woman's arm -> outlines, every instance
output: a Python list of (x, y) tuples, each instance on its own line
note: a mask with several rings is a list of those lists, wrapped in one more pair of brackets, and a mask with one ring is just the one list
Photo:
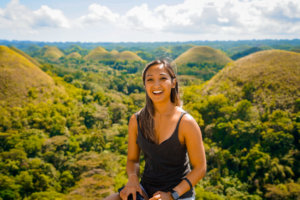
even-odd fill
[(126, 166), (128, 178), (129, 178), (133, 175), (138, 176), (139, 174), (139, 161), (140, 151), (139, 147), (136, 143), (137, 137), (137, 132), (138, 128), (137, 127), (137, 123), (136, 116), (134, 115), (132, 115), (129, 122), (128, 129), (128, 147), (127, 162), (127, 166)]
[[(201, 131), (197, 123), (193, 118), (193, 117), (187, 114), (182, 119), (181, 123), (179, 127), (179, 132), (183, 135), (189, 156), (191, 164), (192, 164), (193, 168), (189, 174), (185, 177), (188, 178), (194, 187), (198, 182), (201, 179), (205, 176), (206, 170), (206, 161), (204, 145), (203, 144)], [(190, 187), (186, 180), (182, 180), (174, 189), (178, 194), (180, 196), (190, 190)], [(171, 192), (165, 193), (166, 192), (157, 191), (150, 200), (155, 200), (160, 199), (164, 200), (168, 199), (172, 199)]]
[[(186, 176), (190, 181), (193, 186), (194, 186), (205, 176), (206, 170), (206, 159), (204, 146), (203, 144), (201, 131), (197, 123), (192, 116), (191, 116), (187, 114), (182, 119), (182, 123), (180, 128), (179, 131), (182, 131), (189, 156), (191, 164), (193, 168), (191, 172)], [(179, 195), (180, 196), (190, 190), (190, 187), (187, 181), (183, 180), (180, 184), (173, 188)]]
[(133, 200), (137, 199), (136, 198), (136, 192), (138, 192), (142, 195), (144, 196), (145, 195), (142, 190), (139, 183), (139, 161), (140, 151), (139, 147), (136, 142), (137, 138), (137, 129), (138, 131), (137, 125), (137, 121), (135, 115), (132, 115), (129, 122), (128, 129), (128, 146), (127, 163), (126, 168), (128, 177), (128, 181), (126, 185), (122, 191), (120, 193), (120, 197), (123, 199), (127, 199), (128, 195), (132, 194), (133, 196)]

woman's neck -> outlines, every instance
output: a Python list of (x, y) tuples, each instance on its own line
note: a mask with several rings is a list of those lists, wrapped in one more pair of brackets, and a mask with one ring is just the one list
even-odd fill
[(172, 113), (176, 110), (176, 106), (173, 103), (169, 101), (169, 102), (162, 104), (154, 104), (155, 114), (156, 115), (160, 116), (174, 114)]

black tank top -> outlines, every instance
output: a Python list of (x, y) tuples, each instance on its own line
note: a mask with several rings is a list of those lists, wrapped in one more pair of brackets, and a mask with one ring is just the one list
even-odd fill
[[(191, 170), (186, 146), (181, 144), (178, 137), (178, 128), (181, 120), (185, 112), (182, 112), (175, 129), (171, 136), (166, 140), (160, 144), (153, 143), (145, 138), (139, 126), (139, 120), (137, 112), (136, 116), (138, 124), (138, 130), (137, 143), (142, 151), (144, 155), (145, 161), (145, 166), (141, 181), (141, 183), (144, 188), (149, 196), (152, 197), (154, 193), (158, 191), (162, 191), (166, 192), (170, 191), (183, 180), (181, 179), (186, 176)], [(194, 196), (193, 188), (180, 197), (185, 198)]]

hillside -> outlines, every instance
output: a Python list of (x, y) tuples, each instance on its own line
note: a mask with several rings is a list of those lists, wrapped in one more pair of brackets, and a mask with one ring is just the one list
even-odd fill
[(55, 46), (47, 46), (43, 47), (41, 51), (41, 55), (42, 57), (47, 58), (52, 61), (56, 61), (57, 60), (61, 57), (64, 56), (64, 53), (61, 51)]
[(172, 63), (174, 66), (178, 66), (178, 75), (189, 75), (194, 76), (204, 81), (208, 80), (212, 77), (219, 71), (228, 63), (232, 61), (224, 52), (205, 46), (195, 46), (186, 51), (173, 61)]
[(231, 61), (231, 60), (226, 54), (219, 50), (217, 50), (207, 46), (195, 46), (185, 52), (175, 59), (174, 63), (179, 66), (182, 65), (190, 63), (195, 63), (199, 64), (204, 63), (214, 63), (220, 65), (225, 65)]
[(262, 48), (258, 47), (252, 47), (250, 48), (249, 48), (241, 52), (239, 52), (235, 54), (232, 56), (230, 57), (234, 60), (236, 60), (243, 57), (256, 52), (264, 50)]
[(52, 78), (44, 72), (32, 62), (28, 59), (22, 55), (15, 51), (5, 46), (0, 46), (0, 101), (3, 101), (9, 104), (17, 104), (27, 99), (28, 96), (35, 98), (41, 98), (41, 95), (49, 94), (54, 88), (54, 82)]
[(77, 52), (73, 52), (71, 53), (65, 57), (69, 59), (71, 58), (78, 59), (82, 58), (81, 57), (81, 55)]
[(125, 60), (132, 61), (142, 61), (142, 59), (136, 54), (134, 52), (128, 51), (119, 52), (115, 50), (113, 50), (110, 52), (109, 52), (102, 47), (98, 47), (94, 49), (88, 54), (88, 55), (83, 58), (86, 60), (95, 60), (93, 61), (108, 60), (125, 61)]
[(124, 51), (118, 54), (117, 55), (116, 57), (118, 61), (126, 61), (124, 60), (133, 61), (142, 61), (142, 59), (136, 54), (130, 51)]
[(295, 101), (300, 95), (300, 54), (281, 50), (266, 50), (249, 55), (238, 60), (228, 65), (210, 80), (203, 88), (203, 94), (210, 95), (212, 94), (223, 93), (228, 97), (232, 99), (238, 99), (245, 98), (262, 107), (271, 107), (285, 109), (291, 109)]

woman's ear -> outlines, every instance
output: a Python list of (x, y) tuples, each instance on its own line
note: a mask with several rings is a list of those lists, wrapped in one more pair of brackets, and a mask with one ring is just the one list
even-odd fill
[(177, 78), (173, 78), (172, 81), (172, 88), (175, 88), (177, 80), (175, 79)]

